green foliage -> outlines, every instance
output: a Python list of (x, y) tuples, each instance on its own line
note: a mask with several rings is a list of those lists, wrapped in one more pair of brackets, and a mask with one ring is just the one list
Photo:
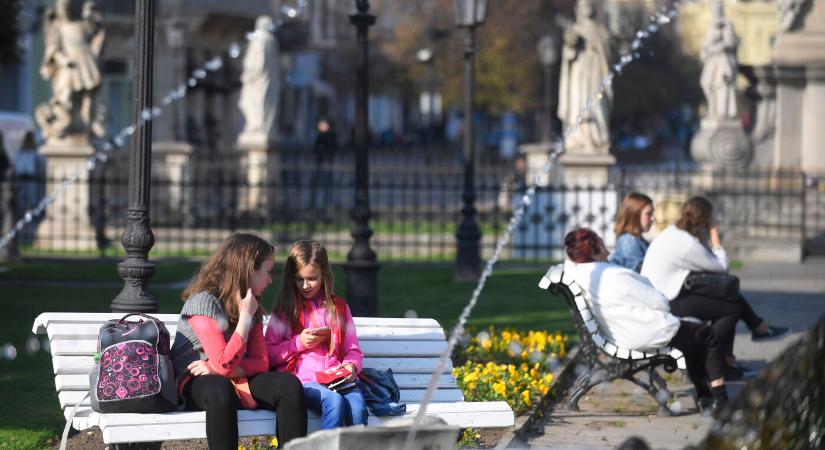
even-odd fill
[(480, 444), (480, 439), (481, 435), (477, 431), (472, 428), (468, 428), (463, 430), (458, 442), (456, 444), (456, 448), (462, 449), (467, 448), (479, 448)]

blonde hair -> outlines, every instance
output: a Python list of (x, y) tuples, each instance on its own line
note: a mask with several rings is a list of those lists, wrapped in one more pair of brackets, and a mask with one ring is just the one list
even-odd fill
[[(285, 264), (283, 282), (278, 293), (272, 314), (285, 320), (294, 328), (300, 324), (300, 317), (301, 311), (299, 307), (297, 290), (295, 286), (295, 275), (309, 265), (314, 265), (321, 271), (323, 302), (332, 323), (336, 320), (336, 310), (333, 295), (333, 275), (326, 250), (318, 241), (300, 240), (294, 243), (289, 253)], [(330, 338), (330, 351), (334, 351), (334, 341)]]
[(641, 218), (642, 210), (649, 205), (653, 204), (652, 199), (646, 195), (637, 192), (633, 192), (624, 197), (617, 216), (614, 231), (616, 236), (627, 233), (635, 236), (640, 237), (643, 231), (641, 224)]
[[(191, 282), (183, 292), (181, 297), (185, 301), (197, 292), (208, 292), (221, 300), (230, 325), (231, 330), (237, 325), (239, 314), (237, 296), (245, 296), (249, 287), (250, 274), (255, 270), (259, 270), (262, 264), (275, 255), (275, 246), (269, 242), (256, 235), (243, 233), (234, 233), (226, 239), (218, 250), (214, 253), (203, 263)], [(256, 319), (261, 319), (262, 315), (261, 301), (258, 298), (259, 307), (256, 313)]]

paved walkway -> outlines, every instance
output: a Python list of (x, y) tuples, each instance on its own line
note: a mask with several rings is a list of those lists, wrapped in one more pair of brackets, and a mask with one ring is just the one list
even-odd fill
[[(630, 436), (642, 436), (653, 449), (680, 449), (703, 440), (711, 424), (711, 419), (698, 414), (690, 394), (690, 384), (677, 371), (668, 381), (677, 397), (676, 407), (685, 413), (675, 417), (659, 417), (655, 415), (656, 405), (648, 395), (629, 382), (621, 381), (595, 388), (580, 403), (581, 412), (571, 412), (558, 408), (549, 412), (536, 431), (527, 435), (527, 440), (499, 444), (508, 448), (613, 449)], [(739, 324), (734, 352), (740, 362), (749, 367), (760, 369), (795, 341), (825, 313), (825, 259), (818, 259), (799, 264), (754, 264), (736, 272), (741, 278), (743, 291), (757, 313), (771, 323), (791, 327), (792, 332), (783, 339), (771, 342), (755, 343), (751, 341), (749, 332), (743, 324)], [(735, 397), (741, 391), (743, 383), (728, 383), (730, 393)]]

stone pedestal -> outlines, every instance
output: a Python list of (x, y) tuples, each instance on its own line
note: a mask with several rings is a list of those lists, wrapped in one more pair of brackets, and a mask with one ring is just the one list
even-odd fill
[(567, 186), (585, 186), (602, 187), (608, 185), (608, 173), (609, 167), (616, 163), (615, 157), (608, 153), (565, 153), (558, 159), (562, 169), (558, 172), (559, 181)]
[(548, 157), (555, 147), (553, 143), (549, 142), (541, 142), (535, 143), (523, 144), (519, 146), (519, 152), (525, 156), (525, 184), (531, 185), (535, 182), (537, 186), (541, 187), (548, 186), (551, 178), (549, 173), (543, 173)]
[(701, 121), (700, 131), (693, 137), (691, 144), (691, 155), (697, 161), (708, 167), (714, 168), (743, 169), (749, 164), (753, 157), (753, 152), (750, 141), (743, 131), (741, 123), (738, 118), (725, 119), (721, 118), (715, 119), (706, 118)]
[(156, 199), (153, 203), (163, 209), (163, 211), (153, 211), (155, 217), (171, 221), (176, 225), (180, 223), (189, 224), (194, 222), (192, 212), (193, 166), (190, 161), (193, 148), (191, 144), (175, 141), (162, 141), (152, 143), (152, 173), (154, 182), (152, 188), (152, 196)]
[(241, 192), (238, 205), (241, 212), (257, 214), (264, 214), (279, 207), (279, 196), (274, 194), (272, 182), (277, 179), (280, 173), (280, 159), (275, 142), (262, 134), (243, 133), (238, 137), (237, 148), (239, 155), (239, 181), (246, 186), (245, 192)]
[(825, 154), (822, 150), (822, 144), (825, 140), (825, 70), (825, 0), (809, 0), (808, 9), (801, 12), (800, 25), (791, 31), (781, 33), (777, 36), (773, 60), (775, 66), (777, 83), (777, 125), (774, 152), (775, 169), (784, 170), (799, 170), (809, 173), (825, 173)]
[[(90, 196), (89, 173), (86, 164), (89, 157), (94, 154), (94, 148), (83, 138), (69, 138), (61, 140), (51, 140), (40, 148), (41, 155), (46, 156), (47, 196), (61, 188), (53, 203), (49, 205), (41, 222), (38, 227), (34, 243), (35, 247), (63, 251), (88, 251), (97, 249), (96, 235), (90, 215)], [(77, 181), (61, 189), (62, 182), (66, 179), (72, 179), (78, 174)]]

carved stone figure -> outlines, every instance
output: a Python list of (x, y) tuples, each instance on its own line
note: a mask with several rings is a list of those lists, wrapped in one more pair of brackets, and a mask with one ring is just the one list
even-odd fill
[(48, 103), (38, 106), (35, 115), (38, 122), (48, 139), (61, 138), (70, 135), (80, 135), (86, 138), (90, 135), (101, 137), (104, 133), (101, 117), (96, 108), (96, 95), (101, 82), (98, 60), (102, 47), (105, 33), (102, 27), (102, 15), (96, 10), (94, 1), (88, 0), (83, 3), (79, 14), (76, 14), (75, 2), (71, 0), (56, 0), (55, 8), (46, 10), (44, 20), (45, 48), (40, 74), (51, 83), (52, 97)]
[(241, 76), (242, 87), (240, 92), (239, 107), (245, 119), (245, 125), (240, 139), (257, 137), (270, 141), (275, 138), (276, 128), (275, 129), (280, 86), (280, 79), (278, 67), (278, 47), (277, 42), (271, 31), (272, 25), (272, 19), (267, 16), (260, 16), (256, 21), (255, 31), (251, 34), (246, 53), (243, 60), (243, 70)]
[[(576, 12), (576, 22), (565, 31), (561, 63), (558, 116), (565, 126), (575, 126), (582, 112), (580, 128), (570, 135), (565, 143), (568, 152), (599, 153), (606, 154), (609, 147), (609, 110), (612, 93), (609, 88), (598, 98), (596, 94), (609, 71), (608, 64), (609, 49), (608, 44), (608, 34), (605, 26), (596, 20), (596, 10), (591, 0), (578, 0)], [(592, 100), (590, 108), (586, 108), (589, 100)]]
[(706, 118), (712, 119), (727, 118), (737, 118), (737, 113), (735, 84), (737, 72), (737, 66), (736, 53), (739, 41), (730, 22), (723, 15), (718, 14), (703, 45), (701, 53), (704, 64), (700, 79), (700, 83), (707, 101), (707, 111)]

